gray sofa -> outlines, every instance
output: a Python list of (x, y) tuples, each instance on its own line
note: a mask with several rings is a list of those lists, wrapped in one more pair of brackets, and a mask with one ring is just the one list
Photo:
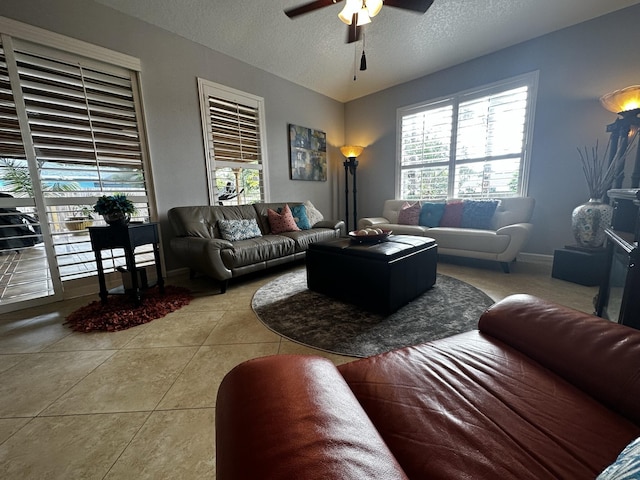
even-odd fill
[[(267, 215), (267, 209), (277, 210), (284, 207), (286, 203), (258, 203), (251, 205), (225, 206), (196, 206), (174, 207), (168, 211), (168, 217), (175, 235), (170, 241), (171, 252), (179, 261), (190, 269), (191, 277), (198, 271), (221, 282), (221, 291), (225, 294), (229, 279), (304, 258), (308, 247), (311, 243), (338, 237), (344, 233), (344, 221), (324, 220), (321, 214), (307, 201), (305, 207), (314, 209), (314, 214), (309, 216), (312, 224), (310, 229), (272, 234)], [(257, 237), (233, 241), (225, 240), (220, 229), (219, 220), (244, 220), (255, 219), (260, 231)], [(286, 202), (291, 207), (303, 204), (300, 202)]]
[(404, 200), (385, 200), (382, 217), (373, 217), (361, 218), (358, 223), (358, 228), (375, 227), (392, 230), (394, 234), (418, 235), (434, 238), (437, 242), (439, 255), (448, 255), (495, 261), (499, 262), (505, 272), (509, 273), (509, 263), (515, 260), (517, 255), (530, 237), (533, 226), (530, 222), (535, 204), (534, 198), (529, 197), (510, 197), (501, 199), (492, 217), (490, 229), (479, 229), (455, 227), (429, 227), (418, 225), (406, 225), (398, 223), (398, 214), (405, 202), (412, 203), (416, 201)]

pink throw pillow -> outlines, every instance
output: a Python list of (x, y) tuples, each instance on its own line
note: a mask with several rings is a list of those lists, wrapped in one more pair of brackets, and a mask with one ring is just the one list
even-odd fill
[(420, 202), (416, 202), (412, 204), (405, 202), (398, 214), (398, 223), (406, 225), (418, 225), (420, 216), (421, 208)]
[(272, 209), (267, 210), (268, 219), (271, 230), (271, 233), (276, 234), (293, 231), (300, 231), (289, 207), (286, 203), (281, 214), (278, 213)]
[(462, 223), (463, 209), (464, 205), (462, 200), (458, 201), (446, 202), (444, 213), (440, 221), (439, 226), (442, 227), (460, 227)]

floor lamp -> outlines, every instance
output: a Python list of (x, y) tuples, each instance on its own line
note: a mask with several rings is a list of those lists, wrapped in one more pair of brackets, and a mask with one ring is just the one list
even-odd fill
[(357, 229), (357, 218), (356, 171), (358, 164), (357, 158), (362, 152), (364, 148), (360, 146), (344, 146), (339, 149), (346, 158), (343, 164), (345, 168), (345, 221), (347, 234), (349, 231), (349, 192), (348, 181), (349, 173), (353, 176), (353, 228)]
[[(630, 133), (633, 127), (637, 130), (640, 125), (640, 86), (636, 85), (612, 92), (600, 98), (601, 104), (608, 110), (619, 115), (615, 122), (607, 126), (607, 132), (611, 134), (609, 158), (609, 164), (617, 157), (616, 173), (614, 182), (615, 188), (621, 189), (624, 177), (625, 159), (629, 143)], [(637, 148), (634, 169), (631, 178), (632, 188), (637, 188), (640, 184), (640, 148)]]

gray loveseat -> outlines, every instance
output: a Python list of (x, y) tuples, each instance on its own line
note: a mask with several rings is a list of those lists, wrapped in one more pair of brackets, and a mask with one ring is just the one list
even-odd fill
[(415, 203), (415, 201), (403, 200), (386, 200), (381, 217), (361, 218), (358, 223), (359, 230), (371, 226), (392, 230), (394, 234), (416, 235), (434, 238), (438, 246), (438, 255), (447, 255), (495, 261), (499, 262), (505, 272), (509, 273), (509, 263), (514, 261), (530, 236), (533, 226), (530, 222), (535, 204), (534, 198), (529, 197), (510, 197), (501, 199), (489, 223), (488, 228), (472, 228), (413, 225), (398, 224), (399, 213), (405, 203)]
[[(175, 235), (170, 242), (171, 253), (189, 268), (191, 276), (199, 272), (220, 281), (222, 293), (226, 292), (229, 279), (252, 272), (304, 258), (308, 247), (311, 243), (337, 237), (344, 233), (344, 221), (324, 220), (322, 214), (309, 202), (304, 202), (305, 208), (308, 213), (311, 228), (305, 230), (284, 232), (277, 234), (272, 234), (267, 214), (269, 208), (275, 211), (284, 207), (286, 203), (259, 203), (251, 205), (225, 206), (196, 206), (174, 207), (168, 211), (168, 217)], [(224, 239), (220, 227), (220, 221), (231, 220), (252, 220), (256, 222), (259, 230), (253, 238), (231, 241)], [(287, 202), (290, 207), (304, 205), (300, 202)]]

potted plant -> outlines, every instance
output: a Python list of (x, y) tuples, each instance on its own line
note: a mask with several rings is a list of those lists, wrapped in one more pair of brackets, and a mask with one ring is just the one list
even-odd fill
[(65, 226), (68, 230), (75, 231), (80, 231), (85, 229), (93, 224), (93, 217), (91, 208), (87, 206), (80, 206), (72, 213), (74, 214), (70, 216), (65, 219)]
[(131, 215), (135, 213), (136, 209), (132, 201), (123, 194), (117, 193), (113, 195), (104, 195), (99, 197), (93, 208), (94, 211), (102, 215), (105, 221), (110, 225), (125, 225), (129, 222)]

